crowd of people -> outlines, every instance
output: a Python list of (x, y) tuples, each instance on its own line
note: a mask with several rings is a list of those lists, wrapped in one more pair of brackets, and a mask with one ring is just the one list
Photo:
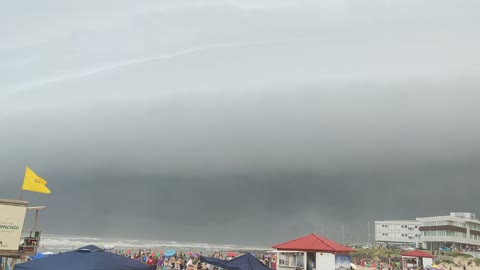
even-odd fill
[[(217, 267), (210, 265), (200, 261), (200, 256), (203, 256), (215, 258), (223, 260), (232, 260), (237, 254), (232, 255), (231, 252), (227, 253), (215, 252), (208, 255), (204, 255), (200, 252), (192, 253), (194, 252), (177, 252), (172, 256), (165, 256), (163, 253), (154, 251), (149, 249), (135, 251), (129, 250), (124, 251), (120, 250), (115, 251), (118, 254), (149, 265), (155, 266), (157, 270), (222, 270)], [(268, 267), (275, 270), (276, 268), (276, 255), (265, 254), (260, 256), (255, 256)]]

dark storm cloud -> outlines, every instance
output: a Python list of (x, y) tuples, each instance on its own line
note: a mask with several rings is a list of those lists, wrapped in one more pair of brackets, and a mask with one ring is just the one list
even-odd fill
[[(0, 80), (0, 99), (2, 198), (17, 193), (25, 164), (47, 179), (54, 193), (50, 196), (27, 194), (31, 202), (49, 205), (41, 224), (52, 233), (71, 233), (198, 241), (268, 245), (314, 231), (339, 240), (339, 224), (348, 224), (348, 237), (360, 234), (365, 241), (367, 222), (377, 219), (395, 219), (442, 214), (452, 211), (476, 211), (480, 154), (478, 116), (478, 40), (472, 35), (474, 15), (469, 12), (476, 3), (452, 6), (436, 1), (436, 10), (421, 5), (412, 10), (409, 3), (393, 4), (329, 1), (319, 4), (303, 1), (290, 1), (287, 6), (272, 8), (273, 3), (263, 2), (175, 6), (160, 6), (154, 2), (129, 9), (127, 2), (114, 7), (110, 19), (93, 13), (90, 21), (80, 19), (89, 6), (62, 7), (72, 18), (58, 17), (66, 23), (56, 26), (51, 19), (17, 32), (1, 32), (10, 42), (0, 45), (0, 71), (8, 75)], [(22, 31), (34, 31), (38, 27), (45, 29), (43, 38), (22, 36)]]

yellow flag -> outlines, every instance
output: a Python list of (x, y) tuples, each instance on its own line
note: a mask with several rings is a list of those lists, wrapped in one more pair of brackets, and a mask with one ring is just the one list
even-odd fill
[(27, 166), (25, 172), (24, 181), (22, 186), (22, 190), (27, 190), (29, 191), (42, 193), (49, 194), (52, 192), (46, 187), (47, 181), (37, 175)]

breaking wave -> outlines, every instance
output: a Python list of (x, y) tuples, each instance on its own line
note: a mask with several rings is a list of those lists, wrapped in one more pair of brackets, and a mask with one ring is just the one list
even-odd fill
[(160, 250), (173, 249), (185, 251), (215, 251), (219, 250), (230, 251), (237, 251), (268, 250), (270, 248), (250, 246), (244, 246), (221, 244), (195, 243), (187, 242), (165, 241), (141, 240), (116, 239), (108, 238), (69, 236), (43, 235), (41, 241), (40, 247), (41, 251), (51, 251), (55, 252), (73, 250), (88, 245), (95, 245), (101, 248), (110, 248), (112, 247), (118, 250), (123, 249), (156, 249)]

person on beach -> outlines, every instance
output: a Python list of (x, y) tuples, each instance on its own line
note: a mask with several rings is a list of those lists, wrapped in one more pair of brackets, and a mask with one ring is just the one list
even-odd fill
[(194, 265), (192, 259), (191, 259), (187, 262), (187, 266), (186, 264), (187, 268), (185, 269), (190, 270), (194, 270)]
[(150, 255), (147, 260), (146, 263), (148, 265), (154, 265), (154, 261), (152, 256)]
[(163, 265), (163, 255), (159, 257), (158, 256), (157, 263), (157, 269), (162, 269)]
[(171, 257), (169, 260), (170, 266), (170, 268), (175, 268), (175, 263), (176, 261), (175, 257)]

